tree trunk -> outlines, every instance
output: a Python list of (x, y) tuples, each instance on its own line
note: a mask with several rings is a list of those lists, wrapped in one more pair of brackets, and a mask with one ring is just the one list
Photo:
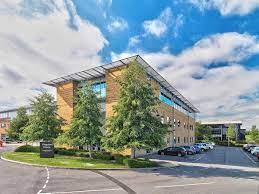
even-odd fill
[(89, 157), (92, 158), (92, 154), (91, 149), (92, 149), (92, 145), (90, 145), (89, 148)]

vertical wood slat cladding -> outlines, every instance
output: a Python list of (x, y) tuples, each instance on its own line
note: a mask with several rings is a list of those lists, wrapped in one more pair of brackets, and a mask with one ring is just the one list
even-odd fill
[(58, 85), (57, 88), (57, 101), (58, 111), (58, 115), (65, 120), (66, 124), (63, 128), (65, 130), (66, 130), (71, 121), (73, 115), (74, 107), (74, 101), (76, 90), (76, 83), (73, 81), (71, 81), (66, 83)]
[(114, 114), (113, 107), (118, 101), (119, 99), (120, 91), (120, 87), (118, 82), (117, 81), (120, 77), (122, 75), (123, 71), (126, 67), (119, 67), (121, 68), (117, 68), (109, 70), (106, 73), (106, 119), (110, 117)]

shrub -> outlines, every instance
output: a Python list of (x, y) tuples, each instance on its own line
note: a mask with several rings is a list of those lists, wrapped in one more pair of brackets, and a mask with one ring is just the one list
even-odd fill
[(149, 160), (135, 159), (127, 158), (123, 160), (123, 164), (130, 168), (142, 168), (157, 167), (158, 165), (157, 163)]
[(105, 160), (112, 160), (115, 158), (108, 152), (94, 152), (93, 151), (92, 156), (94, 159)]
[(123, 160), (128, 158), (128, 157), (118, 154), (114, 154), (113, 156), (116, 162), (120, 164), (123, 164)]
[(24, 145), (22, 146), (21, 146), (15, 149), (15, 152), (28, 152), (39, 153), (40, 152), (40, 148), (38, 146)]
[(76, 156), (76, 152), (78, 151), (71, 149), (65, 150), (67, 149), (56, 149), (56, 154), (68, 156)]

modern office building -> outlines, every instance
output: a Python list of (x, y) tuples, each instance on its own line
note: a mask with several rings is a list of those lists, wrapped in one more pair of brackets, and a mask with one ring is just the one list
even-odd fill
[[(101, 100), (101, 111), (104, 119), (113, 116), (113, 106), (117, 103), (119, 96), (119, 85), (116, 80), (120, 77), (122, 73), (128, 66), (131, 62), (135, 61), (145, 69), (151, 84), (154, 90), (154, 94), (161, 100), (156, 116), (161, 117), (161, 122), (168, 123), (170, 126), (169, 132), (165, 140), (168, 146), (177, 145), (184, 145), (193, 144), (195, 141), (195, 131), (194, 127), (195, 123), (195, 114), (199, 111), (194, 106), (159, 74), (145, 61), (138, 55), (112, 62), (108, 64), (92, 68), (91, 69), (72, 74), (45, 82), (44, 84), (51, 86), (56, 87), (57, 91), (57, 97), (58, 113), (69, 125), (73, 114), (75, 103), (76, 91), (83, 86), (86, 82), (91, 82), (93, 89)], [(129, 150), (128, 154), (130, 154)]]
[(203, 121), (205, 122), (201, 122), (201, 124), (206, 125), (210, 127), (212, 131), (212, 135), (215, 140), (221, 140), (219, 141), (227, 140), (226, 134), (229, 126), (232, 125), (236, 126), (235, 127), (235, 140), (244, 140), (244, 129), (241, 129), (242, 123), (242, 121), (206, 121), (207, 122)]
[[(14, 109), (12, 109), (4, 110), (0, 111), (0, 139), (5, 140), (7, 137), (7, 131), (10, 127), (11, 120), (17, 116), (17, 112), (18, 108)], [(28, 114), (32, 113), (31, 112), (31, 108), (29, 107), (25, 107)]]

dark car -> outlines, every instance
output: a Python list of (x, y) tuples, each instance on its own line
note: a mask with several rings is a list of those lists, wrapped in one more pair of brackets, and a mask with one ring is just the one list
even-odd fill
[(201, 150), (199, 146), (195, 145), (193, 146), (196, 152), (196, 154), (202, 153), (201, 152)]
[(158, 151), (159, 156), (160, 155), (169, 155), (176, 156), (180, 156), (182, 157), (186, 155), (187, 153), (185, 149), (181, 147), (168, 147), (166, 148)]
[(192, 155), (196, 154), (196, 153), (195, 149), (191, 146), (182, 146), (186, 151), (188, 155)]

